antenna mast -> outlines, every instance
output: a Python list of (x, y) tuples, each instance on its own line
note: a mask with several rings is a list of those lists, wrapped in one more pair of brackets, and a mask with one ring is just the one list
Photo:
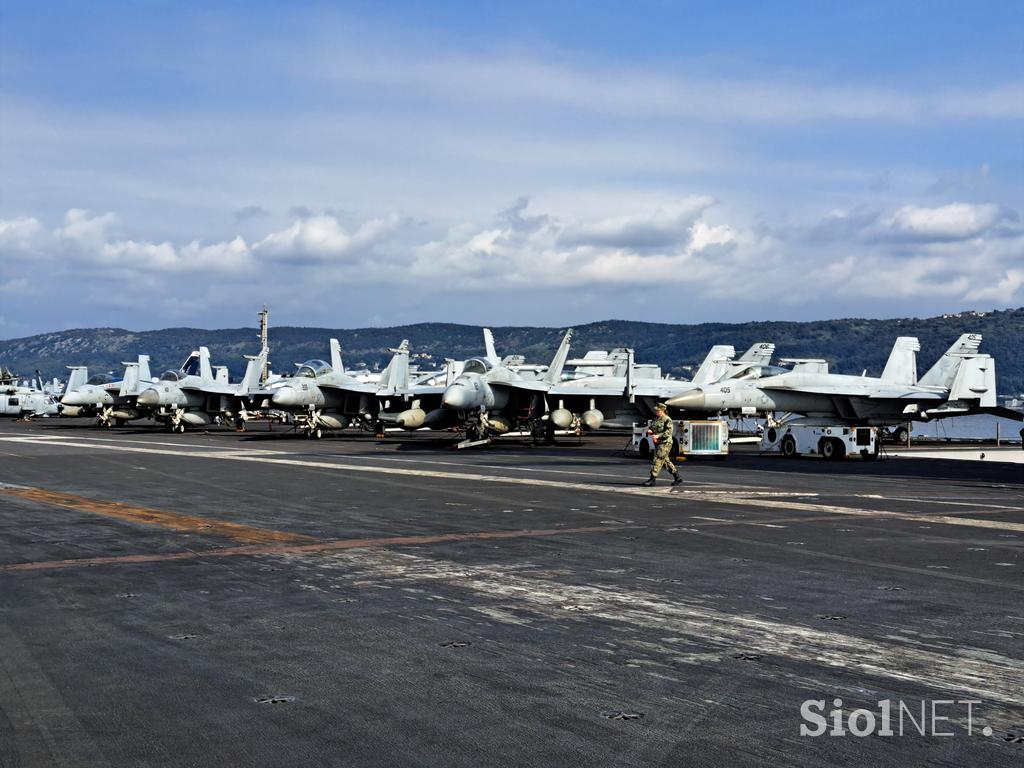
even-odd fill
[[(269, 312), (265, 304), (262, 310), (258, 315), (260, 323), (260, 332), (259, 336), (261, 344), (261, 350), (264, 348), (269, 348), (268, 342)], [(268, 375), (268, 358), (264, 360), (260, 375), (260, 383), (262, 384), (266, 382)]]

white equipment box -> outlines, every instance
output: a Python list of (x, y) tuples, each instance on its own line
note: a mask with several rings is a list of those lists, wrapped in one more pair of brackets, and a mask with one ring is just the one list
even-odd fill
[[(676, 427), (671, 454), (675, 457), (684, 456), (710, 456), (723, 458), (728, 454), (729, 444), (729, 431), (727, 422), (718, 420), (682, 420), (675, 423)], [(630, 449), (638, 452), (641, 458), (650, 458), (654, 451), (654, 442), (647, 433), (648, 424), (638, 425), (634, 424)]]

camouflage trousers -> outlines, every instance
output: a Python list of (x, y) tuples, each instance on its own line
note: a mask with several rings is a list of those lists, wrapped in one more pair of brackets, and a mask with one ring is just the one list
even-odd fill
[(651, 467), (651, 475), (655, 477), (659, 476), (663, 468), (667, 468), (672, 475), (676, 474), (677, 470), (670, 457), (671, 451), (671, 443), (659, 443), (656, 447)]

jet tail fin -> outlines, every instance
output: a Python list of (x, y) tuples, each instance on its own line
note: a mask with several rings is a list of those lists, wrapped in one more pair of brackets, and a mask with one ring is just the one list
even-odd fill
[(751, 346), (736, 362), (754, 365), (769, 365), (776, 348), (775, 343), (759, 342)]
[(945, 388), (950, 388), (953, 384), (961, 363), (965, 357), (976, 354), (980, 348), (982, 338), (981, 334), (963, 334), (957, 340), (921, 378), (917, 383), (921, 386), (929, 386)]
[(77, 391), (88, 381), (88, 368), (85, 366), (67, 366), (71, 372), (65, 389), (65, 394)]
[(146, 355), (140, 354), (137, 361), (139, 380), (142, 381), (148, 382), (152, 381), (152, 377), (149, 365), (150, 356)]
[(332, 338), (330, 342), (331, 366), (334, 371), (338, 373), (344, 373), (344, 368), (341, 353), (340, 343), (338, 339)]
[(912, 385), (917, 384), (917, 376), (916, 353), (921, 349), (919, 340), (915, 337), (898, 337), (894, 345), (880, 379), (887, 382), (895, 384)]
[(964, 357), (958, 367), (950, 388), (949, 399), (953, 401), (963, 401), (976, 400), (981, 408), (993, 408), (997, 406), (995, 375), (995, 360), (988, 354), (978, 354)]
[(543, 380), (550, 384), (557, 384), (560, 380), (565, 363), (568, 358), (573, 330), (568, 328), (559, 346), (545, 375)]
[(258, 390), (260, 386), (260, 377), (269, 353), (268, 347), (263, 347), (258, 355), (252, 356), (246, 354), (247, 365), (243, 378), (239, 385), (239, 394), (249, 394)]
[(407, 393), (409, 386), (409, 340), (403, 340), (399, 347), (392, 350), (394, 355), (382, 374), (378, 386), (379, 394), (389, 395), (402, 394)]
[(497, 354), (492, 331), (488, 328), (484, 328), (483, 333), (485, 345), (485, 354), (486, 358), (492, 365), (496, 366), (500, 365), (500, 359)]
[(214, 383), (214, 378), (210, 361), (210, 353), (208, 348), (204, 346), (200, 346), (199, 351), (199, 375), (203, 383)]
[(123, 363), (124, 367), (124, 376), (121, 377), (121, 388), (118, 392), (118, 396), (125, 397), (128, 395), (135, 395), (139, 394), (139, 363)]
[(717, 380), (725, 373), (728, 364), (735, 356), (735, 348), (730, 345), (714, 345), (691, 380), (693, 384), (706, 384)]

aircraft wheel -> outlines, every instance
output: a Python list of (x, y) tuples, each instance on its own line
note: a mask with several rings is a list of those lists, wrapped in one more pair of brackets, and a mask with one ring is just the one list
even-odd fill
[(787, 435), (782, 439), (780, 447), (782, 455), (788, 458), (794, 458), (799, 456), (795, 439), (791, 435)]
[(642, 439), (639, 445), (639, 454), (641, 458), (646, 460), (651, 458), (651, 449), (649, 441), (646, 439)]
[(321, 427), (315, 427), (311, 433), (311, 438), (318, 440), (323, 437), (323, 433)]
[(186, 430), (185, 423), (180, 423), (175, 426), (174, 430), (179, 434), (184, 434)]
[(820, 448), (821, 455), (827, 460), (839, 460), (843, 458), (845, 454), (845, 450), (841, 442), (833, 438), (827, 438), (822, 441)]

